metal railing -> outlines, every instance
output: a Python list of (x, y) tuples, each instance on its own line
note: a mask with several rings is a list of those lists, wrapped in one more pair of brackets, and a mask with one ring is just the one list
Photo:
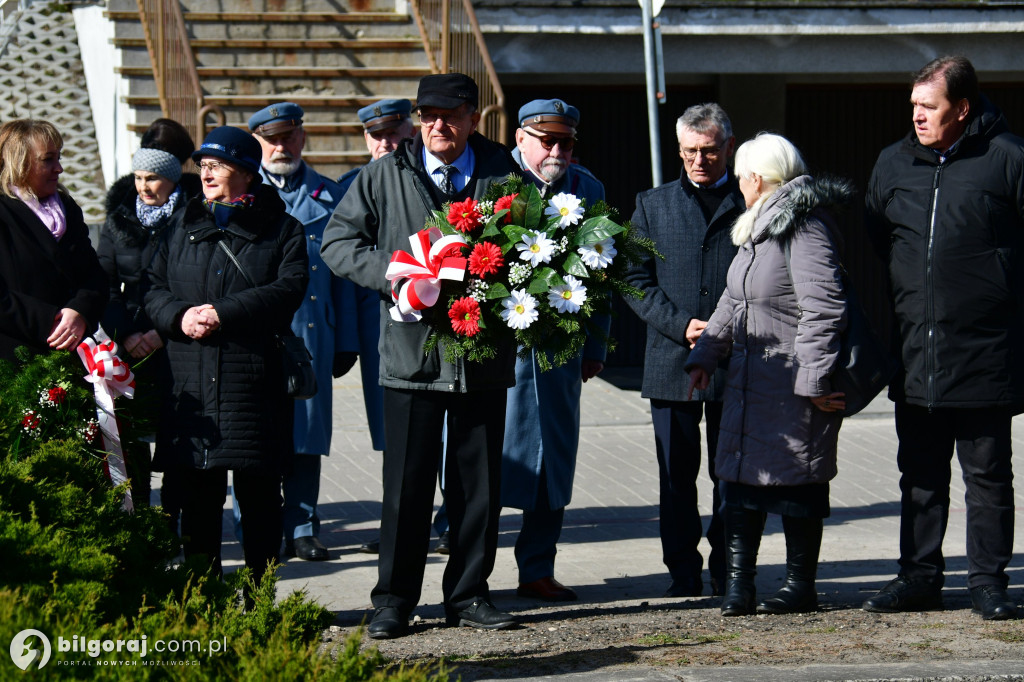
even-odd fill
[(225, 114), (218, 106), (205, 104), (193, 54), (191, 49), (179, 0), (137, 0), (140, 17), (153, 70), (160, 104), (163, 115), (181, 123), (198, 143), (206, 136), (206, 117), (211, 114), (216, 116), (218, 125), (224, 125)]
[(479, 110), (482, 115), (478, 130), (487, 137), (500, 143), (505, 144), (507, 132), (507, 119), (504, 94), (482, 35), (470, 0), (411, 0), (412, 12), (417, 23), (432, 72), (437, 73), (460, 72), (472, 77), (479, 87)]

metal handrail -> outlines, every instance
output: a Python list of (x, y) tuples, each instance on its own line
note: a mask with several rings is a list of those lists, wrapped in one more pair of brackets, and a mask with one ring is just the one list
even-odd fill
[(505, 97), (481, 32), (470, 0), (411, 0), (412, 11), (433, 73), (460, 72), (470, 76), (477, 82), (479, 89), (480, 132), (493, 140), (504, 143), (507, 135), (507, 115), (505, 109)]
[(153, 70), (160, 104), (163, 115), (182, 124), (198, 143), (206, 136), (206, 117), (211, 114), (215, 115), (219, 125), (223, 125), (226, 119), (223, 110), (215, 105), (205, 104), (193, 53), (191, 49), (179, 0), (137, 0), (140, 17)]

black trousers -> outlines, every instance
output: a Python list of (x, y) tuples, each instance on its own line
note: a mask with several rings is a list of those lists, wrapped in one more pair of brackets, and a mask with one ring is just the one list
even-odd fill
[(725, 562), (724, 533), (721, 515), (721, 499), (714, 463), (723, 403), (715, 401), (668, 401), (652, 399), (651, 406), (660, 484), (660, 531), (664, 560), (674, 582), (695, 587), (700, 584), (703, 560), (697, 548), (702, 534), (702, 522), (698, 507), (697, 479), (701, 463), (701, 439), (699, 425), (703, 413), (705, 419), (708, 444), (708, 472), (713, 484), (712, 517), (706, 534), (712, 549), (708, 564), (710, 575), (724, 586)]
[(1014, 499), (1011, 462), (1011, 410), (998, 408), (976, 409), (940, 408), (930, 412), (926, 408), (897, 401), (895, 409), (896, 426), (899, 439), (898, 464), (901, 474), (901, 508), (900, 557), (901, 575), (928, 580), (941, 587), (943, 583), (945, 564), (942, 552), (942, 542), (947, 527), (950, 499), (951, 460), (955, 444), (966, 487), (968, 586), (997, 585), (1005, 588), (1009, 582), (1005, 569), (1011, 559), (1014, 527)]
[(383, 501), (377, 584), (370, 595), (375, 609), (391, 605), (407, 616), (419, 602), (430, 537), (430, 528), (436, 478), (442, 451), (442, 432), (447, 412), (447, 455), (445, 467), (445, 500), (449, 519), (451, 548), (442, 582), (443, 600), (448, 609), (462, 609), (478, 598), (489, 599), (488, 578), (494, 566), (500, 510), (500, 476), (507, 389), (458, 393), (384, 388), (385, 427), (387, 447), (384, 453)]
[[(281, 474), (235, 470), (233, 476), (233, 485), (241, 516), (245, 562), (258, 582), (266, 571), (268, 561), (278, 561), (283, 532), (281, 485)], [(215, 575), (221, 575), (222, 514), (227, 492), (227, 469), (183, 470), (181, 478), (183, 496), (181, 518), (184, 553), (186, 558), (196, 555), (207, 555)]]

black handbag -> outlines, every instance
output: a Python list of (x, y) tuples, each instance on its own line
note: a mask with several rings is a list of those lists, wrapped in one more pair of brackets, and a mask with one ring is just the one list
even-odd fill
[[(830, 377), (831, 384), (834, 391), (843, 392), (846, 408), (840, 412), (844, 416), (851, 416), (863, 410), (888, 384), (898, 370), (898, 366), (888, 347), (876, 333), (844, 266), (840, 263), (841, 281), (846, 298), (847, 326), (840, 336), (840, 348), (835, 369)], [(792, 277), (790, 244), (788, 240), (784, 246), (786, 266), (792, 284)]]
[[(274, 334), (274, 341), (280, 353), (282, 370), (285, 380), (285, 391), (288, 396), (297, 400), (311, 399), (317, 392), (318, 388), (311, 355), (302, 338), (290, 333), (286, 334)], [(225, 252), (251, 287), (257, 286), (223, 239), (217, 243)]]

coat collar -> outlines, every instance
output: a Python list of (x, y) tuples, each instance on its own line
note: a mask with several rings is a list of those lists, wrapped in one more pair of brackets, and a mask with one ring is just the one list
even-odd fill
[[(223, 231), (234, 236), (251, 241), (256, 240), (265, 228), (271, 225), (275, 217), (285, 212), (286, 206), (272, 186), (260, 184), (254, 191), (255, 199), (251, 206), (243, 210), (235, 211), (231, 221)], [(202, 194), (191, 200), (186, 207), (183, 219), (183, 226), (192, 241), (207, 239), (222, 231), (216, 226), (211, 213), (204, 207)]]

